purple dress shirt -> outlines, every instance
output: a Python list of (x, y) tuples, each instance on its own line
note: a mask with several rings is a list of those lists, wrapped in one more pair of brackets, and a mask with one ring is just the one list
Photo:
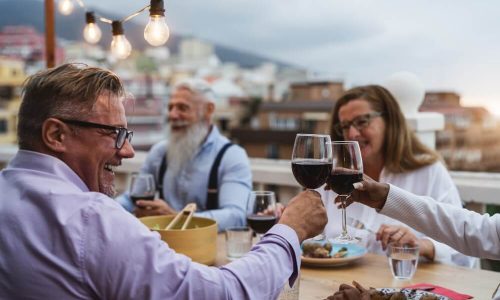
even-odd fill
[(246, 256), (220, 268), (210, 267), (193, 262), (188, 257), (176, 253), (163, 242), (157, 233), (149, 231), (144, 225), (112, 199), (100, 193), (90, 192), (82, 180), (63, 162), (54, 157), (35, 152), (20, 150), (10, 163), (7, 168), (0, 172), (0, 299), (230, 299), (275, 299), (286, 281), (294, 282), (300, 265), (300, 247), (296, 233), (289, 226), (276, 224)]

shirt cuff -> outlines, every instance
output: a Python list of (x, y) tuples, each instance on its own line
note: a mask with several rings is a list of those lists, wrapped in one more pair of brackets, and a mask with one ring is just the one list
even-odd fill
[(300, 261), (301, 249), (297, 234), (292, 228), (286, 225), (282, 224), (275, 224), (264, 236), (264, 237), (268, 235), (276, 235), (281, 237), (285, 239), (288, 243), (292, 251), (292, 255), (295, 259), (293, 265), (293, 272), (289, 280), (289, 285), (292, 286), (297, 278), (300, 267)]

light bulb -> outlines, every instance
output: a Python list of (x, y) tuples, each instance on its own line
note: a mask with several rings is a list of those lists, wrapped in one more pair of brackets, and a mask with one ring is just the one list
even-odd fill
[(170, 34), (169, 29), (165, 21), (165, 17), (160, 15), (151, 15), (148, 23), (145, 28), (144, 33), (144, 37), (149, 44), (153, 46), (159, 46), (165, 44), (168, 39)]
[(124, 35), (123, 34), (121, 35), (114, 35), (112, 39), (111, 46), (111, 52), (115, 57), (119, 59), (123, 59), (127, 58), (130, 54), (132, 49), (131, 45)]
[(60, 13), (64, 15), (68, 15), (72, 13), (74, 9), (74, 5), (71, 0), (60, 0), (58, 3), (58, 9)]
[(84, 38), (88, 43), (95, 44), (100, 40), (102, 33), (99, 27), (94, 23), (88, 23), (85, 27), (83, 33)]

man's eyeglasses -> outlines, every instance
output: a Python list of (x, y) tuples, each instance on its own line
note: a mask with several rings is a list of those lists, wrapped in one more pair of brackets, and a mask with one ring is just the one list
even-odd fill
[(355, 118), (351, 121), (344, 122), (336, 124), (334, 128), (337, 134), (340, 135), (347, 134), (351, 126), (353, 126), (359, 131), (367, 127), (373, 119), (382, 115), (382, 113), (380, 112), (373, 112), (371, 113), (359, 116)]
[(121, 149), (127, 139), (131, 142), (133, 135), (133, 131), (131, 131), (126, 128), (122, 127), (118, 127), (107, 125), (89, 122), (76, 120), (62, 119), (58, 119), (65, 123), (82, 127), (93, 128), (97, 128), (101, 129), (110, 130), (116, 133), (115, 147), (118, 149)]

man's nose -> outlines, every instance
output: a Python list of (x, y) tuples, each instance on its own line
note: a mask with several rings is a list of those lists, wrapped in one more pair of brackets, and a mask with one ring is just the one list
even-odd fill
[(122, 147), (119, 151), (118, 153), (121, 157), (126, 158), (132, 158), (135, 156), (135, 152), (129, 140), (127, 139)]

